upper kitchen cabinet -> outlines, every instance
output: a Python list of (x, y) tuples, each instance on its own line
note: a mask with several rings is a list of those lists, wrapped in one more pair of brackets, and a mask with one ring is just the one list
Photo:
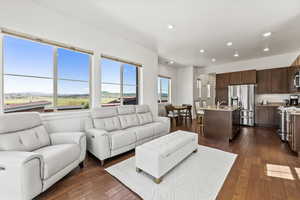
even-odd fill
[(248, 70), (246, 71), (242, 71), (241, 74), (241, 84), (256, 84), (257, 82), (256, 70)]
[(272, 87), (271, 89), (272, 76), (272, 72), (269, 68), (269, 70), (263, 70), (257, 71), (257, 90), (256, 90), (258, 94), (264, 94), (271, 93)]
[(242, 72), (238, 71), (240, 72), (234, 72), (230, 73), (230, 85), (238, 85), (242, 84)]
[(270, 69), (257, 71), (257, 93), (260, 94), (274, 94), (285, 93), (289, 93), (288, 80), (288, 68), (273, 68), (275, 69)]
[(288, 68), (276, 68), (271, 70), (271, 80), (272, 78), (271, 85), (271, 93), (289, 93), (288, 80)]
[(300, 91), (298, 88), (297, 90), (297, 86), (296, 88), (294, 82), (296, 72), (300, 71), (300, 66), (292, 66), (288, 68), (288, 82), (289, 92), (291, 93), (295, 93)]
[(221, 74), (216, 74), (216, 88), (219, 89), (227, 88), (228, 87), (230, 78), (229, 73), (225, 73)]
[(243, 71), (233, 72), (229, 74), (230, 78), (230, 85), (235, 85), (252, 84), (256, 84), (256, 70), (246, 70), (248, 71)]

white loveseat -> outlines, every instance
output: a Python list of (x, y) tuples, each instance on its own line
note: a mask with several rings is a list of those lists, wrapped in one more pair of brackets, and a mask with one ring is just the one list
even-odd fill
[(7, 200), (28, 200), (32, 199), (47, 189), (79, 165), (83, 167), (82, 163), (86, 154), (86, 140), (85, 133), (79, 132), (69, 132), (48, 134), (38, 113), (18, 113), (14, 114), (8, 114), (0, 115), (0, 199)]
[(88, 151), (98, 158), (103, 166), (104, 160), (133, 149), (138, 146), (146, 142), (167, 134), (170, 132), (170, 122), (168, 118), (164, 117), (154, 117), (151, 112), (148, 105), (139, 105), (137, 106), (131, 105), (126, 106), (112, 107), (104, 107), (91, 110), (91, 119), (88, 119), (85, 124), (85, 129), (87, 137), (87, 147)]

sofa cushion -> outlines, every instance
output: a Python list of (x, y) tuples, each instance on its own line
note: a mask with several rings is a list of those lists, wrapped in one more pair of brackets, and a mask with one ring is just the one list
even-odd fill
[(131, 114), (129, 115), (119, 115), (119, 119), (120, 119), (121, 126), (123, 129), (135, 126), (138, 126), (139, 124), (138, 118), (136, 114)]
[(145, 113), (137, 114), (138, 120), (139, 120), (139, 124), (142, 125), (147, 124), (153, 122), (153, 118), (151, 113), (149, 112)]
[(133, 105), (124, 105), (126, 106), (121, 106), (117, 107), (118, 113), (120, 115), (126, 115), (135, 113), (135, 106)]
[(0, 150), (9, 151), (32, 151), (48, 145), (50, 145), (50, 139), (48, 134), (44, 127), (45, 126), (40, 126), (26, 130), (14, 132), (15, 133), (0, 134)]
[(115, 107), (103, 107), (101, 108), (95, 108), (91, 110), (91, 115), (93, 119), (98, 118), (108, 118), (112, 117), (117, 116), (118, 112), (117, 114), (117, 108)]
[(148, 105), (137, 105), (136, 108), (136, 113), (145, 113), (150, 112), (150, 109)]
[(117, 131), (110, 132), (107, 134), (109, 137), (110, 143), (110, 147), (113, 151), (114, 150), (130, 145), (135, 143), (136, 141), (136, 136), (134, 131), (126, 130), (121, 130)]
[(80, 149), (79, 145), (75, 144), (63, 144), (59, 145), (55, 145), (44, 147), (33, 152), (40, 154), (41, 155), (42, 155), (44, 162), (44, 175), (43, 180), (47, 179), (54, 175), (58, 172), (66, 167), (73, 162), (79, 159), (80, 153)]
[(34, 112), (30, 112), (26, 113), (20, 113), (6, 114), (0, 115), (0, 134), (2, 134), (20, 131), (29, 129), (42, 125), (42, 122), (39, 114)]
[(97, 118), (93, 120), (95, 128), (99, 129), (103, 129), (107, 131), (111, 131), (118, 130), (121, 128), (120, 121), (118, 117), (113, 117), (109, 118)]
[(155, 136), (155, 133), (154, 126), (150, 126), (144, 125), (146, 126), (131, 127), (133, 128), (126, 129), (127, 131), (134, 132), (136, 135), (137, 142), (141, 140), (143, 140), (147, 138), (150, 138)]

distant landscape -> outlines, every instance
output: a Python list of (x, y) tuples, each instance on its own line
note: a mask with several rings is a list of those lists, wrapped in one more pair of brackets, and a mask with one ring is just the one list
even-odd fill
[[(52, 104), (53, 99), (52, 94), (40, 93), (33, 93), (28, 92), (24, 93), (9, 93), (5, 94), (5, 105), (7, 106), (11, 106), (18, 107), (18, 105), (34, 102), (45, 101), (50, 103), (49, 106), (53, 105)], [(87, 94), (66, 94), (64, 95), (59, 95), (57, 100), (58, 106), (79, 106), (88, 107), (89, 103), (89, 95)], [(112, 93), (105, 91), (102, 94), (101, 104), (108, 104), (113, 101), (117, 100), (121, 97), (119, 93)], [(126, 97), (134, 97), (137, 95), (134, 93), (128, 93), (123, 95)]]

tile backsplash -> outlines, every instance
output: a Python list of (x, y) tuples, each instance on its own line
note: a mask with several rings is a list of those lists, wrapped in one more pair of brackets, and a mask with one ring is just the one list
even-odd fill
[(285, 99), (289, 99), (290, 98), (290, 94), (263, 94), (261, 95), (256, 95), (256, 101), (257, 103), (261, 103), (263, 100), (267, 100), (270, 103), (283, 103)]

